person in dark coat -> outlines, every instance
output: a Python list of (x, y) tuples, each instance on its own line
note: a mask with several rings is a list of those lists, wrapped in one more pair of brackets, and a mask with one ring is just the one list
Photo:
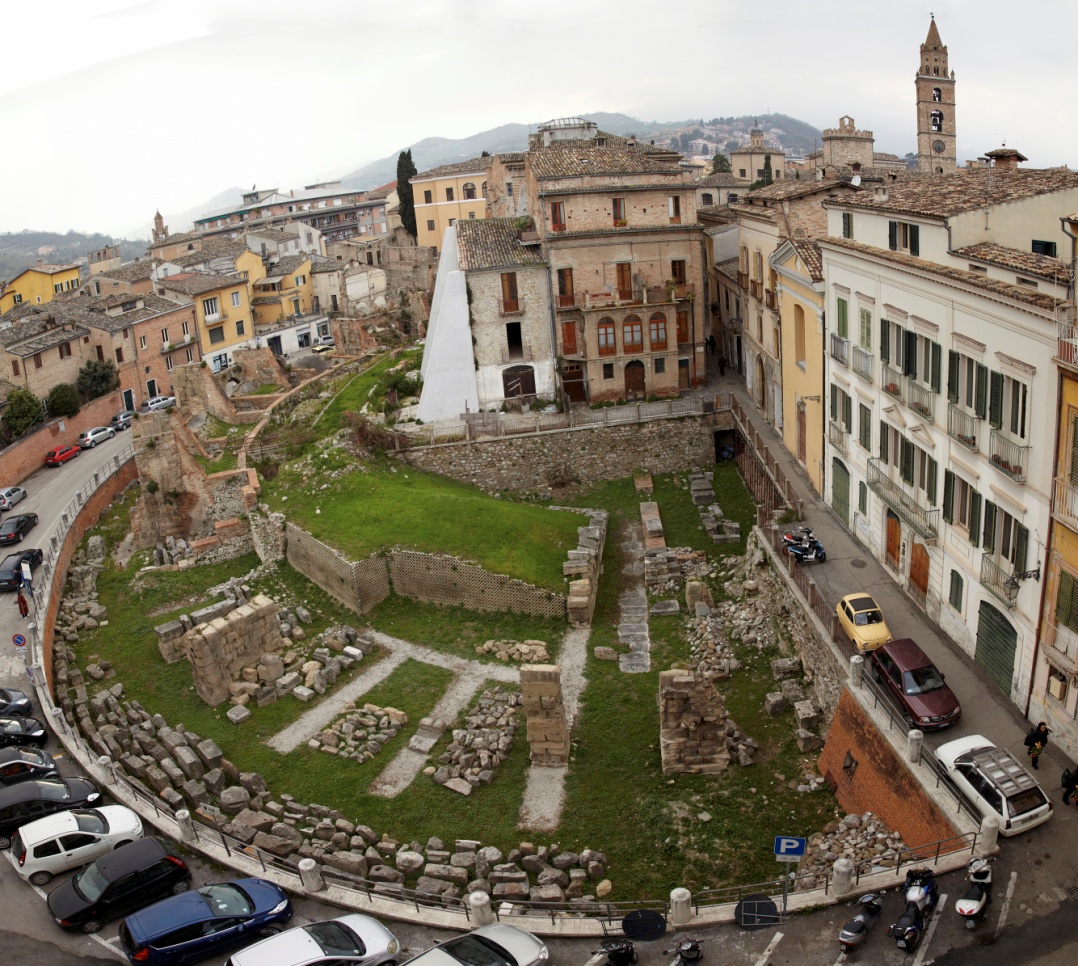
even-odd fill
[(18, 606), (20, 614), (24, 618), (28, 616), (29, 610), (28, 603), (21, 587), (18, 589), (17, 596)]
[(1064, 804), (1071, 804), (1076, 790), (1078, 787), (1078, 766), (1074, 769), (1067, 769), (1064, 776), (1065, 780), (1063, 783), (1063, 795), (1062, 800)]
[(707, 343), (710, 353), (714, 356), (716, 352), (716, 342), (715, 338), (713, 334), (708, 336)]
[(1046, 723), (1042, 721), (1028, 733), (1024, 741), (1033, 768), (1038, 769), (1038, 758), (1048, 743), (1050, 731)]

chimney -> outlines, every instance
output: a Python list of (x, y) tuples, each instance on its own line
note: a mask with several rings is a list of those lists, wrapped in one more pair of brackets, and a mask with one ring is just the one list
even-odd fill
[(991, 159), (993, 168), (1000, 170), (1017, 170), (1020, 162), (1029, 160), (1017, 150), (1004, 146), (985, 153), (985, 157)]

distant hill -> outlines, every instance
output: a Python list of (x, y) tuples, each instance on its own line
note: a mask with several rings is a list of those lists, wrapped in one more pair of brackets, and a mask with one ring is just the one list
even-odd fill
[(0, 279), (10, 280), (27, 268), (35, 266), (39, 260), (47, 264), (69, 264), (109, 245), (119, 246), (122, 261), (128, 261), (144, 256), (149, 243), (149, 238), (132, 240), (118, 239), (99, 233), (89, 234), (73, 231), (64, 234), (26, 229), (16, 233), (0, 233)]
[[(210, 212), (234, 204), (238, 206), (241, 202), (243, 194), (249, 190), (234, 186), (219, 193), (204, 203), (179, 213), (163, 214), (164, 222), (172, 235), (188, 231), (193, 225), (195, 219), (202, 217)], [(133, 234), (144, 234), (148, 237), (152, 237), (152, 222), (139, 226), (133, 230)]]

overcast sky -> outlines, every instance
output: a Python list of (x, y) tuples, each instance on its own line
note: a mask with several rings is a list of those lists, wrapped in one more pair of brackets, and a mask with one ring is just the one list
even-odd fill
[(4, 4), (5, 49), (0, 60), (0, 115), (5, 142), (0, 153), (0, 231), (72, 229), (130, 235), (159, 209), (166, 214), (200, 207), (229, 186), (294, 188), (334, 178), (429, 136), (465, 137), (510, 121), (527, 123), (597, 111), (622, 112), (649, 122), (779, 111), (823, 128), (847, 113), (876, 134), (876, 149), (901, 155), (916, 149), (914, 77), (932, 10), (956, 76), (959, 161), (1006, 143), (1028, 155), (1030, 166), (1078, 165), (1078, 61), (1072, 56), (1078, 18), (1076, 0), (940, 0), (929, 6), (794, 0), (683, 0), (673, 5), (643, 0), (235, 0), (51, 0)]

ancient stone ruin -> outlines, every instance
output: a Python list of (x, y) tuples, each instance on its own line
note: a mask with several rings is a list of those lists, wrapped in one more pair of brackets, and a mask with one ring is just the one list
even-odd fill
[(527, 718), (527, 736), (530, 748), (530, 760), (533, 765), (550, 766), (559, 766), (567, 764), (569, 753), (569, 726), (563, 702), (560, 678), (561, 670), (558, 665), (528, 665), (521, 668), (520, 675), (522, 694), (522, 702)]
[(759, 745), (752, 739), (746, 737), (729, 717), (722, 697), (708, 676), (677, 669), (660, 672), (659, 697), (660, 723), (660, 743), (663, 773), (715, 774), (724, 771), (734, 758), (742, 765), (750, 765)]

